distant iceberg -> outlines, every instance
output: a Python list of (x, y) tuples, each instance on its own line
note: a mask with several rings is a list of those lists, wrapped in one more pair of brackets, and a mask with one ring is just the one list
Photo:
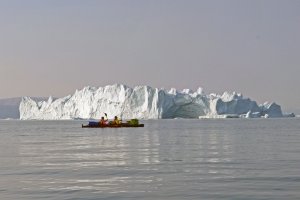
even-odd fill
[[(267, 103), (259, 105), (254, 101), (248, 98), (244, 98), (241, 94), (233, 92), (234, 93), (225, 92), (223, 95), (213, 94), (206, 95), (201, 87), (195, 92), (187, 88), (180, 92), (174, 88), (169, 90), (153, 88), (148, 86), (137, 86), (133, 88), (120, 84), (116, 84), (103, 87), (86, 87), (81, 90), (76, 90), (75, 94), (53, 100), (52, 96), (46, 101), (35, 101), (29, 97), (23, 97), (19, 106), (20, 118), (24, 120), (31, 119), (43, 119), (47, 120), (68, 119), (98, 119), (106, 113), (110, 117), (119, 116), (123, 119), (137, 118), (142, 119), (182, 118), (255, 118), (264, 117), (268, 118), (279, 117), (284, 117), (280, 106), (275, 103)], [(284, 116), (292, 116), (290, 113)]]

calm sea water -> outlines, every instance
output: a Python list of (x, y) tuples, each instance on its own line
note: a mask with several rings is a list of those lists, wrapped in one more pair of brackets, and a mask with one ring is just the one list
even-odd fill
[(231, 119), (209, 120), (146, 120), (144, 128), (100, 129), (81, 129), (81, 121), (0, 121), (0, 200), (17, 200), (38, 199), (61, 200), (68, 199), (72, 200), (121, 199), (137, 199), (141, 200), (160, 199), (164, 200), (201, 199), (270, 199), (274, 200), (291, 199), (300, 199), (300, 118), (292, 119)]

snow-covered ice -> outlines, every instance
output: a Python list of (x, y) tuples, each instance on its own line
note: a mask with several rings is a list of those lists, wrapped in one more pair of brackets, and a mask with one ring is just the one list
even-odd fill
[(41, 101), (37, 102), (28, 97), (23, 97), (19, 107), (20, 115), (20, 119), (98, 119), (106, 113), (111, 118), (114, 116), (119, 116), (124, 119), (136, 118), (143, 119), (178, 118), (209, 118), (242, 117), (246, 118), (269, 117), (283, 117), (280, 105), (273, 103), (266, 103), (259, 105), (254, 101), (248, 98), (244, 98), (242, 94), (236, 93), (225, 92), (221, 95), (215, 94), (206, 95), (201, 87), (195, 92), (187, 88), (180, 92), (174, 88), (169, 90), (153, 88), (148, 86), (137, 86), (133, 88), (120, 84), (115, 84), (102, 87), (86, 87), (81, 90), (77, 90), (74, 94), (54, 100), (51, 96), (47, 101)]

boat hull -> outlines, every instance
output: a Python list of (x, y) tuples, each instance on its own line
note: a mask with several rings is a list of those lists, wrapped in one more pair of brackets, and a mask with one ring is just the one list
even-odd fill
[(144, 127), (144, 124), (132, 125), (123, 123), (119, 125), (109, 125), (111, 124), (105, 125), (83, 125), (82, 123), (82, 128), (131, 128)]

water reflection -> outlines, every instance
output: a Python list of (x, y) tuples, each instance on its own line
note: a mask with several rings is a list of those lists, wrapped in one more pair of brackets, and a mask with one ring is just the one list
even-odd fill
[(165, 183), (182, 181), (193, 182), (196, 187), (203, 179), (214, 178), (234, 177), (234, 170), (230, 164), (232, 160), (232, 139), (229, 134), (224, 134), (216, 129), (205, 130), (181, 128), (174, 124), (169, 124), (170, 128), (166, 129), (157, 123), (158, 127), (154, 126), (147, 129), (121, 129), (87, 130), (73, 133), (69, 132), (52, 133), (38, 129), (40, 132), (25, 137), (19, 136), (21, 164), (22, 168), (27, 168), (30, 172), (22, 181), (24, 191), (34, 191), (38, 188), (45, 191), (88, 191), (94, 193), (111, 193), (142, 192), (154, 191), (162, 187), (166, 188), (170, 187)]
[(152, 121), (148, 120), (144, 129), (116, 129), (82, 130), (77, 122), (28, 122), (12, 123), (4, 129), (0, 129), (1, 139), (0, 192), (0, 199), (138, 199), (225, 199), (234, 199), (236, 190), (245, 195), (239, 199), (247, 199), (250, 195), (254, 199), (260, 199), (267, 191), (269, 199), (284, 199), (286, 193), (298, 195), (299, 177), (297, 173), (299, 164), (299, 119), (295, 123), (292, 132), (286, 125), (287, 131), (273, 132), (283, 126), (289, 121), (283, 121), (280, 126), (276, 123), (269, 125), (270, 121), (259, 121), (261, 127), (270, 126), (264, 129), (258, 128), (258, 121), (246, 120), (237, 121), (217, 120), (167, 120)]
[(157, 169), (154, 165), (160, 163), (159, 154), (159, 138), (157, 134), (152, 134), (148, 131), (142, 132), (129, 129), (126, 130), (118, 129), (118, 131), (112, 130), (102, 130), (96, 133), (92, 132), (83, 134), (57, 133), (39, 134), (28, 137), (20, 137), (20, 155), (22, 168), (26, 168), (31, 171), (22, 181), (23, 191), (41, 190), (54, 191), (75, 191), (82, 190), (97, 193), (106, 192), (111, 193), (131, 191), (133, 184), (137, 191), (149, 192), (155, 188), (161, 180), (153, 175)]
[(61, 140), (41, 141), (39, 137), (33, 138), (22, 138), (22, 141), (20, 149), (20, 153), (22, 157), (21, 165), (38, 166), (47, 168), (50, 166), (55, 167), (59, 167), (63, 166), (72, 168), (72, 169), (81, 167), (96, 166), (110, 167), (117, 166), (125, 166), (133, 163), (140, 164), (158, 163), (159, 161), (158, 148), (159, 144), (157, 135), (151, 135), (150, 137), (149, 132), (140, 135), (133, 140), (129, 135), (105, 135), (94, 137), (71, 137), (65, 138), (62, 142)]

